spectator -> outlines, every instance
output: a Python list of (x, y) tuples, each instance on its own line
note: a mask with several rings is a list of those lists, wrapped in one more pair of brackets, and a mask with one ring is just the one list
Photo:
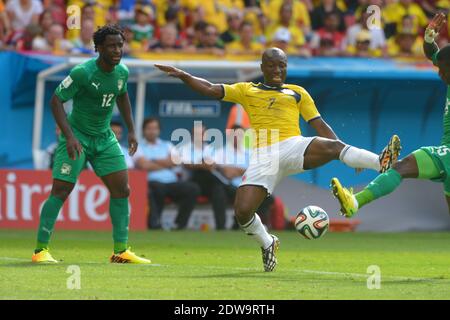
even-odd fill
[(362, 29), (356, 36), (355, 43), (356, 44), (347, 46), (347, 52), (349, 56), (360, 57), (377, 57), (381, 56), (381, 49), (371, 49), (371, 40), (372, 34), (367, 30)]
[[(67, 6), (76, 5), (81, 8), (81, 20), (89, 19), (94, 21), (94, 25), (96, 28), (104, 25), (110, 20), (109, 13), (110, 15), (109, 9), (113, 4), (115, 0), (67, 0)], [(71, 38), (72, 40), (78, 36), (78, 33), (74, 33)], [(73, 31), (78, 29), (74, 29)]]
[[(81, 8), (81, 12), (80, 23), (82, 24), (84, 20), (89, 20), (94, 21), (94, 29), (100, 26), (98, 16), (96, 13), (96, 3), (90, 2), (84, 2), (77, 0), (68, 0), (68, 6), (72, 5), (76, 5)], [(71, 41), (73, 41), (79, 37), (80, 33), (80, 28), (78, 27), (68, 29), (65, 37)]]
[(41, 1), (37, 0), (9, 0), (6, 6), (6, 9), (11, 22), (12, 32), (20, 32), (24, 31), (27, 26), (32, 23), (37, 24), (39, 23), (39, 16), (43, 11), (43, 7)]
[(206, 22), (215, 26), (219, 33), (223, 33), (227, 28), (226, 13), (232, 10), (242, 10), (244, 6), (242, 0), (217, 0), (213, 1), (199, 1), (200, 5), (199, 7), (203, 12), (203, 17)]
[(328, 14), (332, 13), (336, 13), (339, 19), (338, 26), (338, 30), (341, 32), (345, 32), (346, 27), (344, 21), (344, 15), (343, 11), (339, 9), (337, 5), (335, 0), (323, 0), (320, 6), (316, 7), (311, 14), (311, 22), (313, 30), (319, 30), (325, 26), (325, 19)]
[(254, 33), (259, 42), (263, 44), (267, 42), (265, 36), (267, 32), (267, 28), (270, 24), (270, 21), (266, 15), (262, 11), (261, 7), (264, 2), (261, 2), (253, 0), (250, 2), (246, 0), (246, 7), (244, 10), (244, 20), (250, 22), (254, 29)]
[(179, 51), (182, 47), (178, 43), (178, 32), (176, 26), (172, 25), (173, 24), (168, 24), (160, 29), (160, 40), (154, 44), (149, 47), (150, 51), (157, 52)]
[(9, 35), (11, 31), (11, 28), (9, 18), (5, 8), (3, 0), (0, 0), (0, 48), (2, 47), (5, 42), (6, 44)]
[(257, 55), (261, 54), (264, 48), (262, 44), (257, 42), (254, 40), (253, 27), (251, 23), (247, 22), (243, 22), (240, 27), (239, 40), (234, 41), (228, 44), (226, 47), (227, 52), (233, 54), (244, 54)]
[(402, 23), (402, 18), (407, 15), (411, 16), (413, 20), (413, 28), (411, 31), (415, 33), (420, 33), (421, 29), (426, 27), (428, 23), (428, 20), (424, 12), (420, 6), (411, 0), (399, 0), (399, 2), (392, 3), (386, 6), (383, 11), (383, 16), (386, 22), (385, 31), (388, 38), (398, 32), (401, 27)]
[(160, 121), (156, 118), (148, 118), (144, 120), (143, 128), (144, 140), (140, 145), (137, 153), (134, 158), (137, 168), (148, 171), (149, 196), (151, 212), (148, 223), (150, 228), (161, 228), (161, 218), (165, 203), (166, 196), (178, 203), (178, 214), (175, 221), (174, 229), (184, 229), (187, 225), (189, 219), (196, 202), (196, 198), (199, 193), (198, 187), (195, 183), (178, 181), (176, 170), (177, 165), (173, 159), (176, 158), (176, 152), (171, 142), (160, 139)]
[(130, 25), (126, 25), (125, 27), (124, 25), (124, 35), (125, 39), (124, 43), (123, 52), (125, 56), (128, 56), (135, 52), (139, 52), (143, 49), (141, 43), (134, 40), (134, 34), (132, 29)]
[[(387, 54), (386, 40), (385, 38), (384, 31), (381, 27), (381, 25), (375, 25), (369, 29), (368, 26), (368, 19), (370, 15), (367, 11), (367, 6), (362, 9), (360, 21), (348, 28), (345, 39), (343, 41), (343, 49), (350, 50), (351, 51), (356, 47), (358, 34), (361, 38), (361, 34), (365, 37), (370, 39), (369, 49), (373, 52), (377, 51), (381, 51), (385, 57)], [(362, 33), (364, 30), (368, 32), (369, 36), (365, 36), (366, 32)]]
[(280, 17), (279, 15), (280, 9), (282, 5), (288, 5), (292, 7), (292, 18), (294, 25), (300, 28), (305, 36), (309, 35), (311, 31), (311, 22), (309, 13), (307, 5), (303, 1), (293, 0), (273, 0), (268, 3), (268, 5), (264, 6), (265, 10), (264, 11), (269, 20), (275, 23), (279, 22)]
[(209, 198), (213, 209), (216, 225), (216, 229), (220, 230), (224, 230), (226, 220), (225, 209), (226, 197), (224, 197), (225, 192), (223, 189), (223, 184), (217, 176), (213, 174), (215, 166), (212, 149), (204, 140), (206, 129), (202, 124), (201, 126), (195, 125), (192, 131), (192, 141), (179, 147), (179, 153), (181, 157), (181, 160), (186, 170), (187, 179), (193, 182), (200, 187), (201, 194)]
[(316, 31), (311, 42), (311, 46), (314, 50), (314, 55), (325, 56), (337, 56), (341, 55), (342, 51), (342, 46), (344, 37), (343, 33), (339, 31), (339, 14), (335, 12), (329, 12), (325, 17), (324, 23), (324, 27)]
[(73, 46), (72, 53), (77, 54), (83, 54), (92, 55), (95, 53), (95, 49), (93, 41), (94, 26), (94, 22), (91, 20), (83, 20), (81, 24), (81, 29), (79, 38), (75, 39), (73, 42)]
[(204, 29), (202, 34), (200, 38), (200, 43), (196, 47), (198, 53), (214, 54), (220, 56), (225, 54), (224, 46), (219, 43), (218, 31), (216, 27), (212, 24), (208, 24)]
[[(168, 19), (168, 12), (171, 19), (176, 20), (178, 25), (183, 29), (188, 27), (192, 21), (192, 13), (196, 10), (200, 3), (199, 1), (187, 0), (152, 0), (153, 4), (155, 5), (156, 17), (157, 25), (161, 26), (165, 25), (170, 22)], [(182, 30), (178, 30), (179, 32)]]
[(235, 41), (239, 40), (239, 36), (243, 20), (243, 16), (241, 11), (236, 9), (234, 10), (230, 10), (227, 14), (227, 21), (228, 29), (221, 34), (220, 37), (221, 42), (225, 45)]
[(120, 0), (118, 4), (118, 11), (117, 13), (119, 21), (123, 24), (127, 25), (132, 23), (134, 19), (134, 12), (135, 0)]
[(147, 5), (137, 5), (135, 11), (135, 23), (131, 27), (134, 35), (133, 40), (134, 41), (141, 43), (141, 48), (145, 51), (149, 46), (153, 38), (154, 32), (154, 28), (151, 22), (153, 20), (154, 16), (153, 10), (151, 6)]
[(39, 26), (41, 27), (43, 36), (44, 34), (48, 32), (53, 24), (56, 23), (53, 18), (53, 16), (51, 11), (46, 9), (46, 10), (43, 11), (39, 18)]
[[(170, 7), (165, 13), (165, 19), (166, 23), (164, 24), (159, 24), (159, 26), (162, 26), (171, 25), (175, 27), (177, 32), (177, 44), (181, 46), (182, 47), (186, 47), (188, 44), (187, 34), (185, 29), (180, 22), (180, 21), (178, 13), (179, 8), (178, 10), (176, 7)], [(160, 30), (158, 30), (157, 37), (160, 38)]]
[(396, 36), (392, 37), (388, 40), (388, 52), (391, 57), (416, 58), (423, 58), (423, 51), (422, 47), (423, 45), (422, 38), (416, 33), (411, 30), (401, 30)]
[(291, 55), (296, 55), (298, 50), (294, 47), (296, 46), (291, 45), (291, 34), (288, 29), (284, 28), (285, 27), (281, 27), (276, 30), (276, 31), (272, 38), (271, 45), (271, 46), (279, 48), (283, 50), (286, 54)]
[(283, 4), (280, 8), (279, 13), (279, 21), (268, 28), (267, 39), (272, 42), (272, 46), (276, 46), (276, 42), (279, 41), (288, 42), (288, 54), (305, 55), (309, 55), (309, 51), (305, 47), (305, 39), (302, 31), (295, 24), (292, 18), (293, 16), (293, 10), (291, 5), (287, 4)]
[(65, 54), (71, 51), (73, 47), (72, 43), (64, 38), (64, 29), (61, 25), (57, 24), (53, 24), (50, 28), (48, 32), (42, 37), (37, 37), (33, 39), (32, 45), (32, 49), (36, 51), (41, 51), (49, 53), (58, 54)]
[(200, 45), (204, 32), (204, 31), (208, 25), (206, 22), (202, 21), (197, 21), (192, 27), (187, 29), (186, 32), (188, 40), (189, 46), (191, 47), (191, 51), (194, 52), (196, 49), (197, 45)]
[(123, 152), (128, 169), (132, 169), (136, 166), (135, 165), (133, 160), (129, 154), (128, 147), (124, 146), (122, 143), (123, 131), (123, 127), (121, 122), (119, 121), (111, 121), (110, 125), (112, 130), (113, 131), (122, 151)]
[(23, 51), (28, 51), (33, 50), (32, 46), (34, 39), (38, 38), (42, 38), (42, 30), (40, 26), (36, 24), (32, 23), (26, 27), (25, 31), (21, 33), (19, 37), (10, 42), (12, 43), (10, 44), (15, 44), (15, 46), (16, 50)]
[(65, 26), (67, 17), (66, 12), (66, 8), (65, 1), (63, 0), (47, 0), (49, 1), (44, 1), (44, 12), (48, 11), (49, 12), (51, 13), (52, 22), (53, 22), (57, 23)]

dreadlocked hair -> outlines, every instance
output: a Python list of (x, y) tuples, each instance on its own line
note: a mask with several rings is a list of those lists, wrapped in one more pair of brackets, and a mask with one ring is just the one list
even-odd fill
[(113, 24), (115, 25), (109, 24), (98, 28), (98, 30), (94, 32), (93, 37), (94, 44), (96, 53), (98, 50), (98, 46), (102, 44), (105, 40), (108, 35), (120, 35), (125, 41), (125, 37), (122, 29), (119, 25)]

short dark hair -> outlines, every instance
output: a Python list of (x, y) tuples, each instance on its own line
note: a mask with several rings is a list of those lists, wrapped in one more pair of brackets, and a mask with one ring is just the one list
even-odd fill
[(93, 37), (94, 44), (96, 53), (98, 50), (98, 46), (104, 43), (105, 40), (108, 35), (120, 35), (124, 41), (125, 37), (122, 28), (118, 25), (109, 24), (98, 28), (98, 30), (94, 32)]
[(443, 61), (443, 59), (446, 63), (450, 63), (450, 45), (446, 45), (445, 47), (441, 48), (437, 55), (437, 60), (439, 61)]
[(159, 118), (153, 117), (148, 117), (146, 118), (145, 118), (143, 122), (142, 129), (145, 130), (146, 125), (152, 122), (157, 122), (160, 129), (161, 129), (161, 124)]

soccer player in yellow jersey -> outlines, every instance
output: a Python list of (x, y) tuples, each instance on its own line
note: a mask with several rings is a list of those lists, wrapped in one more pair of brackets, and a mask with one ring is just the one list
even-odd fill
[[(276, 254), (279, 244), (278, 238), (268, 233), (255, 211), (283, 177), (319, 167), (333, 160), (339, 160), (352, 168), (367, 168), (382, 172), (388, 170), (397, 159), (400, 148), (398, 136), (393, 136), (380, 156), (365, 150), (348, 145), (339, 140), (331, 128), (320, 115), (313, 100), (306, 90), (300, 86), (285, 84), (287, 65), (287, 55), (279, 48), (270, 48), (265, 50), (262, 57), (261, 69), (264, 77), (264, 83), (255, 84), (248, 82), (242, 82), (231, 85), (211, 83), (207, 80), (195, 77), (184, 71), (171, 66), (154, 65), (171, 76), (178, 78), (194, 90), (204, 95), (218, 99), (241, 104), (249, 115), (252, 128), (256, 139), (250, 160), (250, 164), (244, 175), (243, 180), (236, 194), (235, 205), (235, 213), (237, 220), (244, 231), (258, 242), (262, 249), (263, 264), (265, 271), (273, 271), (277, 263)], [(302, 137), (299, 125), (300, 116), (316, 130), (318, 137)]]

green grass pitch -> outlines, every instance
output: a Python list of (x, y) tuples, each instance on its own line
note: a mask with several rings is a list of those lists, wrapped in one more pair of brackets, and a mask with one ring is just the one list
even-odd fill
[[(55, 231), (51, 248), (53, 256), (62, 262), (56, 265), (33, 265), (29, 262), (34, 245), (35, 231), (0, 230), (0, 299), (246, 299), (450, 299), (450, 233), (329, 233), (319, 240), (305, 240), (294, 232), (276, 232), (281, 241), (281, 248), (278, 255), (279, 265), (274, 273), (263, 273), (260, 250), (254, 241), (241, 232), (163, 232), (134, 232), (129, 236), (133, 251), (153, 260), (152, 266), (108, 264), (108, 257), (112, 251), (111, 234), (107, 232)], [(367, 289), (368, 276), (367, 268), (372, 265), (379, 266), (381, 273), (381, 289)], [(67, 289), (67, 281), (71, 274), (67, 272), (69, 265), (76, 265), (80, 268), (81, 289)]]

